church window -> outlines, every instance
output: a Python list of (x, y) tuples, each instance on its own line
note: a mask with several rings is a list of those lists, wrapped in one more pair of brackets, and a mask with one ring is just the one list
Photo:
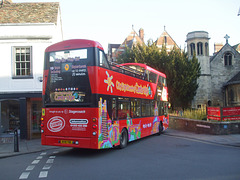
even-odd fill
[(202, 42), (198, 42), (197, 45), (197, 55), (203, 55), (203, 43)]
[(167, 43), (167, 37), (165, 35), (164, 38), (165, 46)]
[(190, 44), (191, 55), (192, 57), (195, 53), (195, 44), (193, 43)]
[(225, 66), (231, 66), (232, 64), (232, 54), (230, 53), (226, 53), (224, 56), (224, 62)]
[(208, 47), (208, 43), (205, 43), (205, 55), (208, 56), (209, 55), (208, 51), (209, 53)]
[(234, 92), (232, 88), (230, 91), (230, 101), (233, 102), (234, 100)]

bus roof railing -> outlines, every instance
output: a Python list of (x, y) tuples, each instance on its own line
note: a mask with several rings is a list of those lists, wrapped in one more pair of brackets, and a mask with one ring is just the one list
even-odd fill
[(134, 77), (141, 78), (139, 79), (144, 79), (145, 75), (144, 77), (144, 73), (138, 70), (122, 65), (115, 62), (109, 61), (110, 67), (111, 65), (112, 70), (122, 73), (133, 76)]

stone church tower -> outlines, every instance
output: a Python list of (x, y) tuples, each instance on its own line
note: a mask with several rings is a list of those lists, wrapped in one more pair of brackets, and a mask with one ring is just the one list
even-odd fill
[(199, 87), (193, 101), (192, 102), (192, 108), (200, 108), (204, 107), (211, 102), (211, 81), (210, 66), (209, 45), (209, 41), (208, 32), (202, 31), (195, 31), (187, 34), (187, 41), (186, 39), (187, 45), (187, 50), (189, 58), (192, 58), (194, 54), (197, 58), (200, 64), (201, 68), (201, 74), (198, 80)]

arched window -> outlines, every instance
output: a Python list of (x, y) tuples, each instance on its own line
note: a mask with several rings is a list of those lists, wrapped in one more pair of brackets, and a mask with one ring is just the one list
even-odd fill
[(203, 43), (202, 42), (198, 42), (197, 45), (197, 55), (203, 55)]
[(191, 56), (193, 56), (195, 53), (195, 45), (196, 44), (192, 43), (190, 45)]
[(232, 54), (228, 52), (229, 53), (225, 53), (224, 58), (224, 65), (227, 66), (231, 66), (232, 64)]
[(232, 88), (230, 91), (230, 101), (233, 102), (234, 100), (234, 92)]
[(167, 36), (164, 36), (164, 42), (166, 46), (167, 43)]
[(208, 43), (206, 41), (205, 46), (205, 56), (208, 56), (209, 54)]

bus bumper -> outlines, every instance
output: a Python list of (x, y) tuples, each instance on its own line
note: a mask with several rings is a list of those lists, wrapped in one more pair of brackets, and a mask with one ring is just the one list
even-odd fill
[(46, 136), (42, 136), (41, 141), (42, 145), (56, 146), (65, 147), (81, 148), (98, 149), (98, 143), (97, 138), (84, 138), (66, 137), (60, 137)]

